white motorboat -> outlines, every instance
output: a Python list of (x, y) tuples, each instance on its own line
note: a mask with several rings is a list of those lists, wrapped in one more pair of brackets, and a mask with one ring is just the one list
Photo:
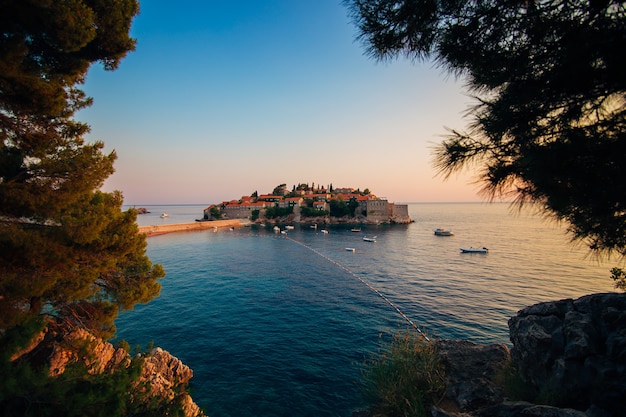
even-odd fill
[(159, 216), (162, 218), (166, 218), (170, 216), (166, 213), (163, 213)]
[(363, 237), (363, 241), (370, 242), (376, 242), (376, 240), (377, 236), (369, 237), (365, 236), (367, 237)]
[(484, 254), (488, 253), (488, 249), (486, 247), (478, 248), (470, 247), (468, 248), (460, 248), (461, 253), (479, 253)]
[(356, 250), (355, 248), (347, 247), (345, 249), (346, 251), (355, 252)]
[(439, 236), (452, 236), (455, 234), (451, 231), (446, 229), (440, 228), (438, 228), (434, 230), (434, 235)]

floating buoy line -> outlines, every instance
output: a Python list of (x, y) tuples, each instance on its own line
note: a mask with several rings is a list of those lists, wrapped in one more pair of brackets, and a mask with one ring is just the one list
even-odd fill
[(417, 324), (404, 314), (397, 305), (392, 302), (388, 297), (372, 286), (365, 280), (354, 273), (348, 268), (311, 247), (301, 242), (291, 238), (285, 234), (281, 235), (290, 241), (302, 246), (320, 256), (344, 271), (363, 284), (369, 289), (379, 296), (389, 305), (422, 336), (423, 336), (425, 340), (430, 342), (429, 338), (417, 325)]

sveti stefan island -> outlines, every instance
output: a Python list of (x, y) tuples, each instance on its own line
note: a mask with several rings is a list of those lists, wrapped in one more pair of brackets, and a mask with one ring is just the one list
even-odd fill
[[(326, 224), (370, 224), (374, 225), (385, 224), (406, 224), (412, 221), (408, 212), (408, 205), (389, 202), (386, 198), (378, 197), (366, 187), (363, 191), (349, 187), (334, 188), (332, 184), (325, 187), (316, 186), (314, 182), (310, 185), (303, 183), (293, 185), (290, 190), (285, 183), (277, 186), (269, 193), (260, 194), (256, 191), (249, 196), (242, 196), (238, 199), (210, 205), (203, 210), (202, 219), (196, 219), (197, 223), (187, 223), (141, 226), (140, 231), (150, 236), (179, 231), (239, 226), (253, 224), (307, 224), (321, 227)], [(144, 206), (136, 209), (139, 214), (144, 214), (148, 211)], [(160, 217), (165, 218), (170, 214), (163, 212)]]
[(234, 0), (0, 0), (0, 417), (625, 417), (626, 407), (626, 0)]

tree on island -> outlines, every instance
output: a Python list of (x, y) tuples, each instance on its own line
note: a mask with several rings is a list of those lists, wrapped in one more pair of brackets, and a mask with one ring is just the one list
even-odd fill
[(403, 56), (413, 60), (435, 59), (439, 66), (464, 79), (478, 102), (469, 112), (472, 118), (467, 131), (451, 130), (447, 137), (434, 151), (434, 165), (445, 178), (465, 168), (478, 167), (477, 182), (483, 185), (482, 192), (490, 199), (502, 197), (511, 198), (521, 206), (527, 203), (536, 203), (544, 214), (566, 223), (573, 239), (583, 241), (598, 255), (626, 254), (626, 80), (624, 76), (626, 41), (626, 5), (616, 0), (540, 1), (345, 0), (369, 54), (379, 60)]
[(114, 172), (115, 153), (104, 154), (102, 142), (90, 144), (83, 140), (90, 127), (73, 119), (75, 112), (90, 105), (92, 100), (79, 88), (92, 64), (100, 61), (106, 70), (115, 70), (127, 53), (134, 50), (135, 40), (129, 37), (131, 22), (140, 9), (136, 0), (119, 0), (113, 4), (107, 0), (77, 0), (69, 2), (36, 1), (32, 2), (3, 1), (0, 19), (0, 201), (0, 372), (0, 408), (16, 415), (124, 415), (130, 400), (127, 389), (135, 377), (122, 370), (107, 376), (88, 375), (84, 369), (73, 369), (71, 377), (55, 379), (47, 377), (35, 355), (23, 355), (16, 361), (10, 357), (27, 345), (34, 335), (46, 328), (47, 339), (80, 328), (106, 339), (115, 333), (114, 321), (120, 309), (130, 309), (137, 303), (145, 303), (159, 294), (160, 286), (157, 280), (165, 275), (162, 267), (151, 263), (146, 254), (146, 238), (138, 233), (135, 210), (122, 212), (122, 196), (119, 192), (105, 193), (99, 190), (106, 178)]

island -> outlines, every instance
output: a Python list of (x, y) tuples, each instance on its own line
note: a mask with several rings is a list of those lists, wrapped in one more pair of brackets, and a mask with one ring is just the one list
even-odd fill
[(335, 188), (331, 185), (325, 186), (302, 184), (294, 185), (290, 192), (285, 184), (279, 184), (270, 194), (260, 194), (256, 191), (249, 196), (243, 196), (239, 199), (213, 204), (204, 209), (203, 221), (210, 221), (230, 219), (243, 219), (258, 223), (283, 223), (288, 222), (318, 224), (336, 224), (340, 223), (349, 224), (406, 224), (412, 222), (408, 213), (408, 204), (391, 203), (385, 198), (376, 197), (369, 189), (362, 190), (351, 188)]

